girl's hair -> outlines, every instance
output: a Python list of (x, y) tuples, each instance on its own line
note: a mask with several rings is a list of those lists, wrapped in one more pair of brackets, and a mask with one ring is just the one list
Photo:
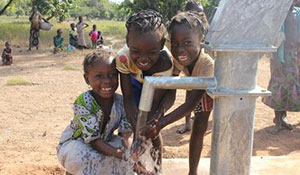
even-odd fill
[(144, 32), (154, 31), (158, 30), (162, 38), (164, 37), (164, 33), (165, 29), (164, 21), (162, 15), (156, 11), (152, 10), (143, 10), (130, 16), (128, 20), (126, 21), (127, 35), (128, 37), (129, 32), (133, 31), (137, 31)]
[(100, 49), (85, 56), (84, 60), (82, 64), (83, 64), (83, 69), (85, 74), (88, 73), (89, 69), (93, 64), (97, 62), (102, 61), (109, 64), (115, 64), (114, 56), (114, 52), (111, 50), (104, 49)]
[(206, 17), (204, 13), (195, 12), (191, 11), (192, 12), (181, 12), (174, 16), (171, 20), (168, 27), (168, 32), (170, 33), (175, 25), (178, 24), (184, 24), (188, 25), (191, 29), (196, 31), (200, 31), (199, 33), (203, 38), (206, 33), (209, 27)]
[(94, 28), (95, 26), (96, 28), (96, 24), (95, 23), (92, 27)]
[(197, 10), (195, 11), (199, 10), (203, 12), (203, 7), (201, 3), (199, 1), (199, 3), (193, 0), (189, 0), (191, 1), (188, 1), (185, 7), (185, 11), (190, 11)]
[(10, 45), (10, 43), (11, 42), (7, 41), (5, 43), (6, 46), (7, 44)]

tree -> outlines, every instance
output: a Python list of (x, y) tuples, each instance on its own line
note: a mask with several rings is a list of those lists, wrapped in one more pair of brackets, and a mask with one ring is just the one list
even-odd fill
[(69, 15), (70, 9), (74, 8), (73, 3), (74, 0), (46, 0), (48, 1), (42, 0), (32, 0), (32, 5), (36, 5), (38, 9), (38, 11), (42, 13), (43, 15), (48, 16), (50, 16), (46, 19), (49, 20), (55, 17), (58, 18), (59, 21), (62, 21), (66, 19)]
[[(181, 10), (183, 11), (187, 0), (167, 0), (169, 1), (161, 0), (133, 0), (132, 2), (129, 0), (125, 0), (120, 6), (119, 8), (124, 10), (128, 13), (126, 14), (131, 14), (139, 11), (145, 9), (151, 9), (155, 10), (159, 12), (168, 20), (170, 20), (172, 16), (173, 16)], [(208, 17), (210, 16), (215, 7), (217, 7), (220, 0), (197, 0), (195, 1), (201, 2), (204, 7), (206, 13)]]
[(0, 15), (4, 14), (5, 10), (10, 6), (13, 1), (14, 0), (9, 0), (9, 1), (0, 11)]

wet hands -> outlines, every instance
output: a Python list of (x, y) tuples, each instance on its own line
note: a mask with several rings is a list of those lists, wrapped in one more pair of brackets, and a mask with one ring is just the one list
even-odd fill
[(154, 119), (151, 120), (147, 122), (146, 126), (145, 127), (141, 129), (141, 135), (145, 136), (148, 140), (150, 138), (152, 139), (156, 139), (159, 134), (160, 130), (162, 129), (160, 123), (159, 124), (159, 119), (154, 118)]

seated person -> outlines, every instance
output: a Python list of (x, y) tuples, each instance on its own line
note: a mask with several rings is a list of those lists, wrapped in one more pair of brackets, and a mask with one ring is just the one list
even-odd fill
[(54, 54), (58, 52), (58, 51), (62, 51), (64, 50), (64, 46), (63, 41), (64, 40), (62, 34), (62, 30), (60, 29), (57, 30), (57, 35), (53, 37), (53, 42), (55, 47), (54, 48)]
[(10, 44), (7, 40), (7, 42), (5, 42), (5, 47), (2, 53), (2, 61), (3, 65), (11, 65), (13, 61), (12, 52), (12, 50), (10, 46)]

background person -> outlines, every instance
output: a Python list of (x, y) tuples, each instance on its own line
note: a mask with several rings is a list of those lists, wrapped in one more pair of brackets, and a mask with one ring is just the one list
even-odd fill
[(293, 129), (292, 125), (288, 123), (287, 118), (287, 111), (291, 111), (296, 112), (300, 111), (300, 87), (298, 54), (297, 53), (299, 47), (300, 25), (300, 9), (294, 6), (299, 0), (294, 0), (292, 5), (286, 18), (283, 26), (281, 32), (282, 40), (281, 44), (276, 53), (272, 55), (270, 64), (271, 74), (271, 78), (268, 86), (268, 90), (272, 92), (272, 95), (263, 99), (263, 102), (268, 106), (274, 110), (275, 116), (273, 120), (275, 126), (270, 133), (274, 134), (278, 133), (280, 130), (285, 129), (291, 130)]
[(79, 21), (76, 26), (77, 27), (78, 39), (78, 46), (80, 49), (87, 48), (87, 47), (84, 34), (84, 29), (88, 27), (89, 25), (83, 22), (83, 17), (81, 16), (78, 17)]
[(32, 47), (36, 47), (37, 51), (38, 50), (40, 43), (40, 25), (43, 19), (45, 22), (49, 22), (38, 12), (37, 7), (38, 6), (34, 6), (32, 10), (32, 14), (30, 15), (29, 20), (31, 22), (30, 31), (29, 43), (29, 47), (28, 51), (30, 51)]

